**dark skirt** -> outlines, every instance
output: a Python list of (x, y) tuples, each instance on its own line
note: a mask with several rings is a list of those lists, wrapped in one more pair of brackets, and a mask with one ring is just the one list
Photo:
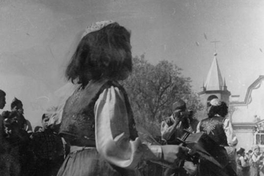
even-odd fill
[(100, 156), (96, 150), (96, 148), (88, 148), (90, 149), (85, 149), (70, 153), (66, 158), (59, 171), (58, 172), (57, 176), (139, 176), (140, 174), (141, 173), (136, 173), (136, 171), (118, 168), (115, 168), (107, 162)]

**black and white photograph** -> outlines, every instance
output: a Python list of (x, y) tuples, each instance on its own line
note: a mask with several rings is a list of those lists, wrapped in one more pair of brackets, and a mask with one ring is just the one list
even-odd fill
[(0, 176), (264, 176), (264, 1), (258, 0), (139, 0), (0, 0)]

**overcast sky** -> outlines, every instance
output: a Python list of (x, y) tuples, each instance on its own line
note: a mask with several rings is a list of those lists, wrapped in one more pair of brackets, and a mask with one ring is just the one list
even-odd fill
[(147, 60), (154, 64), (161, 60), (170, 60), (183, 69), (183, 75), (192, 79), (193, 90), (197, 92), (201, 90), (201, 86), (205, 80), (213, 58), (215, 47), (212, 41), (219, 41), (216, 46), (218, 61), (222, 74), (226, 81), (227, 86), (233, 95), (240, 95), (243, 99), (248, 86), (260, 76), (264, 71), (264, 1), (250, 0), (245, 1), (241, 0), (187, 0), (181, 1), (173, 0), (160, 1), (156, 0), (27, 0), (0, 0), (0, 76), (1, 88), (7, 92), (7, 104), (5, 108), (9, 110), (12, 99), (16, 97), (25, 103), (25, 115), (34, 125), (39, 123), (44, 106), (55, 91), (66, 83), (63, 76), (63, 72), (79, 34), (85, 27), (93, 22), (110, 19), (118, 22), (132, 31), (132, 42), (133, 56), (144, 54)]

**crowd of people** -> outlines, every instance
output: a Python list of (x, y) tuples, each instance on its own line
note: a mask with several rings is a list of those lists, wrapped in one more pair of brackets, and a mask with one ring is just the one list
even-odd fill
[(238, 169), (237, 167), (238, 175), (245, 176), (264, 176), (264, 152), (262, 151), (261, 151), (260, 147), (256, 145), (256, 146), (253, 147), (252, 150), (245, 151), (245, 149), (243, 148), (239, 148), (237, 151), (237, 163)]
[[(118, 82), (126, 79), (132, 70), (132, 60), (130, 38), (130, 32), (124, 27), (113, 21), (101, 21), (94, 24), (86, 29), (66, 69), (65, 75), (68, 80), (80, 86), (69, 97), (65, 103), (61, 117), (59, 128), (49, 124), (50, 114), (44, 112), (41, 118), (42, 126), (38, 126), (33, 130), (29, 121), (23, 115), (23, 102), (15, 98), (11, 104), (10, 111), (3, 111), (0, 121), (0, 176), (51, 176), (55, 175), (60, 176), (132, 176), (149, 175), (148, 170), (142, 168), (143, 162), (151, 162), (161, 166), (165, 170), (159, 175), (170, 176), (194, 175), (199, 176), (235, 176), (246, 173), (247, 168), (251, 172), (260, 173), (261, 168), (258, 163), (262, 162), (262, 155), (256, 154), (255, 149), (250, 157), (240, 150), (237, 157), (228, 153), (225, 147), (229, 147), (234, 150), (238, 141), (233, 131), (231, 122), (226, 117), (228, 113), (228, 107), (226, 103), (218, 99), (213, 99), (209, 102), (208, 115), (204, 120), (198, 122), (193, 119), (193, 113), (186, 108), (186, 103), (182, 100), (177, 100), (172, 106), (173, 114), (161, 123), (161, 136), (164, 144), (153, 144), (145, 141), (139, 137), (126, 89)], [(0, 108), (5, 107), (5, 91), (0, 91)], [(248, 161), (253, 162), (247, 165)]]
[[(66, 154), (66, 146), (63, 139), (59, 136), (58, 132), (53, 129), (53, 127), (48, 125), (49, 115), (45, 113), (38, 119), (42, 122), (42, 126), (37, 126), (33, 132), (31, 124), (24, 116), (23, 102), (15, 97), (13, 101), (12, 100), (10, 111), (3, 111), (0, 120), (1, 139), (0, 150), (0, 167), (0, 176), (17, 176), (15, 175), (23, 176), (55, 176), (59, 168), (63, 161)], [(0, 93), (0, 99), (1, 109), (3, 109), (5, 105), (5, 92), (1, 90)]]

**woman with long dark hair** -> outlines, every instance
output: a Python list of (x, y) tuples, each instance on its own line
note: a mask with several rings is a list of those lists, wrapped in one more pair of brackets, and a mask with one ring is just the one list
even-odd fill
[(63, 110), (60, 129), (60, 133), (70, 147), (70, 153), (65, 160), (57, 175), (60, 176), (107, 176), (116, 175), (121, 176), (138, 175), (140, 163), (144, 160), (149, 160), (173, 166), (177, 165), (180, 159), (184, 158), (187, 149), (177, 145), (164, 145), (166, 146), (144, 144), (138, 136), (132, 112), (126, 91), (118, 82), (127, 78), (132, 70), (132, 60), (130, 40), (130, 33), (127, 29), (115, 22), (111, 21), (98, 22), (87, 28), (73, 55), (71, 60), (66, 70), (66, 77), (75, 84), (79, 84), (78, 88), (67, 100)]

